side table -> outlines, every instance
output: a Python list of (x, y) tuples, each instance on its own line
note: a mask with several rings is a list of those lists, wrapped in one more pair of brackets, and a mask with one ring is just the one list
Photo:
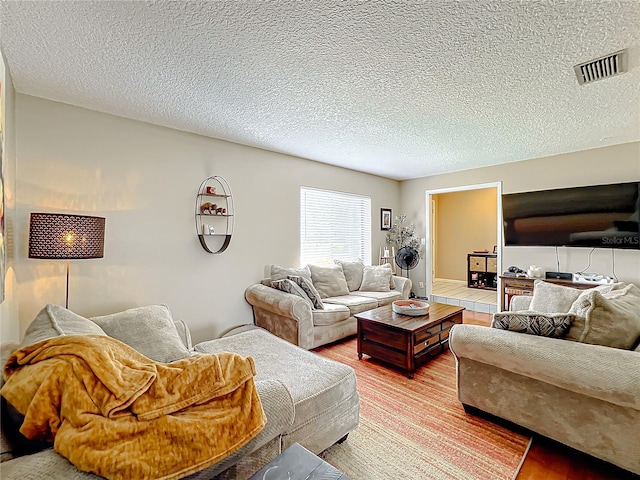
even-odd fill
[(328, 479), (335, 480), (351, 480), (347, 476), (303, 447), (299, 443), (295, 443), (249, 478), (248, 480), (324, 480)]

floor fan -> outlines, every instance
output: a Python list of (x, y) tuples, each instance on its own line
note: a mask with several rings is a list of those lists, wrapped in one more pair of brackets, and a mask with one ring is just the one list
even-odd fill
[(411, 247), (406, 246), (399, 249), (395, 257), (396, 264), (397, 264), (401, 271), (402, 276), (402, 270), (405, 270), (407, 278), (409, 277), (409, 271), (417, 266), (419, 262), (420, 256), (418, 251)]

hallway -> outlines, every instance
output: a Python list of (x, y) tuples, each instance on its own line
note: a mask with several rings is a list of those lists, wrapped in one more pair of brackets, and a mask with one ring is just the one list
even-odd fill
[(430, 301), (454, 305), (462, 306), (470, 311), (486, 313), (495, 313), (497, 310), (497, 298), (498, 296), (496, 291), (473, 288), (467, 288), (466, 282), (458, 280), (453, 280), (436, 278), (433, 282), (432, 287), (432, 291), (430, 297)]

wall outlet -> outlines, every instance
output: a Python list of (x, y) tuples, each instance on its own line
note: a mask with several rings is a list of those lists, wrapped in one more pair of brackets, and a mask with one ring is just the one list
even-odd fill
[(424, 282), (419, 282), (419, 288), (423, 289), (425, 285), (424, 286)]

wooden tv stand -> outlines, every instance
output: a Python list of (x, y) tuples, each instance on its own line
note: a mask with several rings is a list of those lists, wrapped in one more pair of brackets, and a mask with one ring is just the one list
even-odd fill
[[(500, 311), (508, 310), (511, 298), (516, 295), (533, 295), (534, 282), (537, 278), (525, 277), (517, 277), (500, 275), (501, 284)], [(546, 282), (581, 289), (590, 289), (598, 285), (594, 283), (581, 283), (570, 280), (553, 279), (541, 278)]]

